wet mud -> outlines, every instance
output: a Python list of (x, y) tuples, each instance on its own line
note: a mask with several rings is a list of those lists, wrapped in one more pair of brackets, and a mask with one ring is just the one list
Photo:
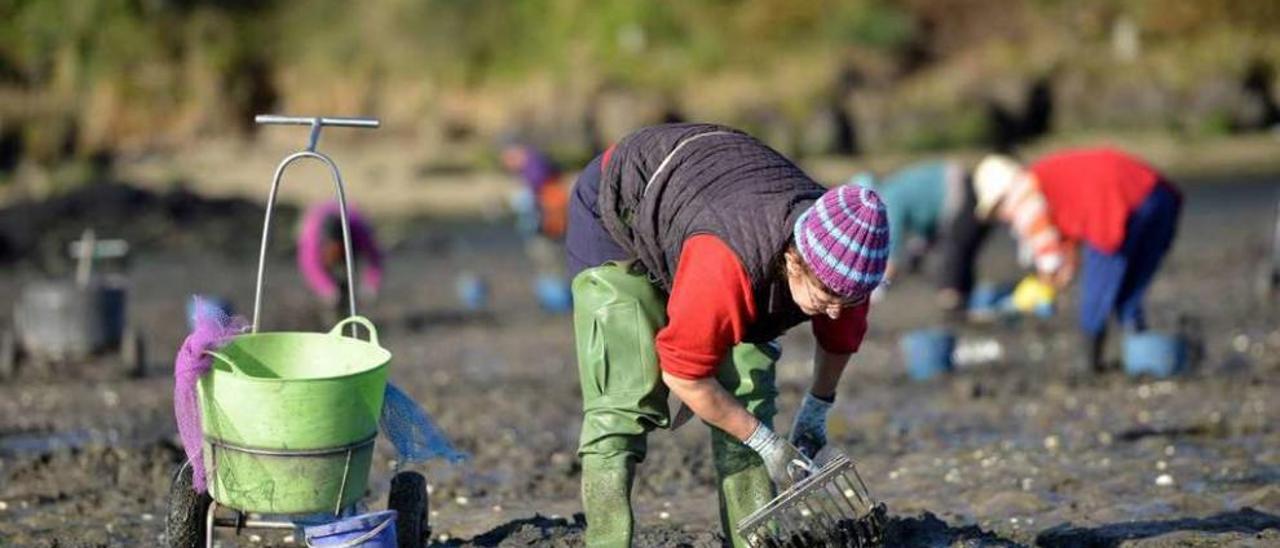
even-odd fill
[[(959, 328), (960, 343), (998, 349), (961, 365), (952, 376), (928, 382), (909, 382), (896, 343), (907, 330), (934, 323), (928, 281), (917, 277), (898, 283), (872, 315), (872, 329), (845, 378), (829, 423), (832, 447), (853, 457), (872, 494), (888, 506), (887, 543), (908, 546), (1256, 546), (1280, 543), (1280, 349), (1280, 303), (1258, 300), (1252, 281), (1266, 250), (1280, 177), (1270, 182), (1189, 187), (1179, 241), (1148, 296), (1152, 326), (1172, 330), (1180, 316), (1194, 315), (1203, 327), (1204, 356), (1193, 372), (1171, 380), (1135, 379), (1116, 372), (1093, 376), (1079, 371), (1073, 290), (1055, 319)], [(394, 354), (391, 379), (426, 408), (471, 460), (467, 464), (410, 466), (428, 476), (433, 542), (443, 546), (581, 546), (584, 523), (577, 497), (581, 469), (575, 454), (581, 406), (569, 318), (540, 312), (518, 240), (495, 228), (423, 225), (415, 227), (391, 255), (383, 296), (363, 308), (379, 326), (382, 343)], [(109, 546), (162, 544), (166, 490), (182, 459), (172, 420), (170, 361), (185, 332), (183, 309), (186, 297), (197, 292), (229, 296), (243, 312), (251, 306), (260, 210), (228, 217), (223, 230), (248, 231), (255, 239), (229, 253), (203, 254), (204, 245), (152, 245), (130, 266), (130, 315), (145, 328), (152, 372), (141, 380), (114, 376), (94, 362), (68, 365), (57, 375), (24, 374), (0, 384), (0, 546)], [(677, 431), (654, 433), (634, 490), (638, 546), (719, 546), (721, 541), (707, 427), (695, 422)], [(286, 250), (269, 263), (262, 325), (269, 329), (322, 329), (321, 315), (303, 288)], [(799, 329), (783, 340), (779, 426), (785, 432), (809, 377), (810, 338)], [(491, 309), (481, 315), (464, 311), (454, 295), (454, 277), (463, 269), (485, 273), (493, 289)], [(370, 509), (384, 506), (395, 458), (387, 442), (379, 441), (367, 499)], [(991, 242), (984, 256), (983, 277), (1012, 279), (1011, 244), (1004, 238)], [(220, 532), (221, 546), (298, 545), (281, 532)], [(0, 302), (8, 303), (25, 282), (44, 274), (21, 265), (0, 270)], [(174, 234), (151, 242), (202, 241), (174, 226)], [(1120, 343), (1114, 339), (1108, 354), (1118, 360)], [(0, 310), (0, 325), (10, 326), (9, 310)]]

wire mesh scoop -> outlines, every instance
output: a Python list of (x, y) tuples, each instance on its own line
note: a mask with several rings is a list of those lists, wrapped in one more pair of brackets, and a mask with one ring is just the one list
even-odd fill
[(887, 513), (884, 505), (874, 501), (851, 460), (844, 454), (835, 457), (779, 495), (763, 507), (743, 519), (738, 525), (739, 534), (751, 548), (862, 547), (879, 546), (883, 541), (883, 531)]

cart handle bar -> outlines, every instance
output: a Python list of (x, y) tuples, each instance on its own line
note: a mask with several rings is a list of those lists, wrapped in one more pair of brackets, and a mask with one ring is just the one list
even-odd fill
[(375, 129), (380, 127), (380, 120), (372, 118), (328, 117), (310, 117), (261, 114), (255, 116), (255, 123), (266, 125), (301, 125), (310, 126), (314, 125), (327, 126), (363, 128)]
[[(260, 316), (267, 248), (272, 217), (278, 191), (285, 169), (296, 160), (310, 158), (321, 162), (329, 168), (335, 187), (341, 221), (348, 291), (348, 310), (351, 317), (356, 316), (356, 302), (358, 295), (355, 289), (354, 262), (344, 184), (336, 164), (327, 156), (316, 151), (321, 130), (326, 125), (345, 127), (378, 128), (381, 121), (371, 118), (308, 117), (272, 115), (255, 115), (255, 122), (260, 124), (297, 125), (310, 126), (310, 135), (307, 147), (286, 157), (276, 168), (266, 206), (255, 293), (252, 332), (258, 333)], [(354, 338), (356, 334), (354, 325), (351, 332)]]

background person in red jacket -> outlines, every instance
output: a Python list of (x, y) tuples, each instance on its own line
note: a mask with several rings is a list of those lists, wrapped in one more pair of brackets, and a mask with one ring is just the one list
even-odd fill
[[(1008, 157), (993, 155), (981, 161), (975, 174), (975, 185), (978, 195), (977, 215), (1009, 223), (1024, 250), (1029, 251), (1038, 274), (1060, 288), (1072, 281), (1079, 266), (1082, 280), (1079, 325), (1086, 338), (1088, 364), (1095, 372), (1103, 368), (1102, 356), (1108, 319), (1113, 313), (1128, 331), (1146, 330), (1143, 302), (1145, 293), (1174, 238), (1181, 207), (1180, 193), (1159, 172), (1134, 156), (1112, 148), (1089, 148), (1061, 151), (1045, 157), (1024, 168)], [(1083, 248), (1083, 261), (1078, 260), (1077, 245)]]

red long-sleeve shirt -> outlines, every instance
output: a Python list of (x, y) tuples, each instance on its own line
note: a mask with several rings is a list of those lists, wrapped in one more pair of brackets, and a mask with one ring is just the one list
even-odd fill
[(1103, 252), (1114, 253), (1120, 248), (1124, 240), (1128, 217), (1148, 196), (1161, 177), (1156, 170), (1139, 159), (1120, 150), (1102, 147), (1062, 151), (1045, 157), (1032, 164), (1029, 169), (1035, 176), (1038, 188), (1047, 203), (1048, 214), (1059, 233), (1067, 240), (1087, 242)]
[[(664, 371), (680, 378), (693, 379), (712, 377), (732, 346), (742, 341), (749, 327), (757, 315), (749, 278), (740, 261), (730, 247), (714, 235), (700, 234), (691, 237), (684, 243), (667, 306), (668, 324), (657, 334), (656, 345), (660, 366)], [(841, 313), (835, 321), (825, 316), (815, 316), (811, 322), (814, 335), (823, 349), (835, 353), (852, 353), (857, 351), (866, 332), (869, 305), (865, 303)]]

